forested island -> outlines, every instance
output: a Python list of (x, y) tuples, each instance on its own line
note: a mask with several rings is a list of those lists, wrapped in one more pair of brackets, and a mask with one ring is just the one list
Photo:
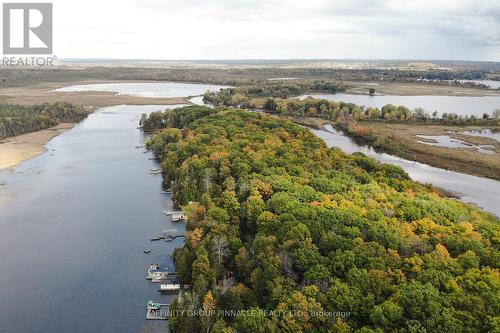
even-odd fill
[[(290, 122), (263, 114), (231, 109), (200, 107), (184, 107), (142, 117), (143, 126), (155, 132), (147, 145), (161, 161), (165, 184), (173, 187), (175, 205), (184, 207), (189, 216), (185, 246), (174, 253), (179, 282), (193, 286), (171, 305), (171, 310), (204, 311), (212, 315), (206, 316), (175, 312), (169, 323), (175, 332), (283, 332), (491, 332), (500, 330), (498, 246), (499, 221), (496, 217), (456, 200), (442, 197), (436, 189), (413, 182), (400, 167), (380, 163), (359, 153), (348, 155), (336, 148), (330, 149), (308, 130)], [(235, 313), (218, 311), (239, 310)]]
[(49, 128), (64, 122), (78, 122), (85, 118), (89, 113), (82, 108), (65, 102), (60, 102), (52, 104), (45, 103), (38, 105), (0, 104), (0, 139), (4, 139), (10, 137)]

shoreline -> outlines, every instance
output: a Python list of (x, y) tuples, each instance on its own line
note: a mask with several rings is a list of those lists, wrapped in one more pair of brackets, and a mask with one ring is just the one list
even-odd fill
[[(452, 138), (460, 136), (460, 131), (454, 134), (450, 133), (444, 133), (450, 128), (459, 129), (463, 131), (468, 129), (464, 127), (443, 126), (440, 130), (437, 126), (427, 125), (422, 126), (407, 124), (385, 124), (384, 128), (377, 127), (378, 123), (360, 122), (360, 127), (366, 127), (375, 135), (382, 138), (388, 135), (400, 134), (395, 142), (400, 142), (396, 149), (389, 149), (383, 146), (374, 147), (372, 143), (364, 137), (356, 135), (345, 130), (342, 130), (343, 134), (357, 142), (358, 144), (365, 145), (374, 149), (378, 152), (384, 153), (408, 160), (424, 164), (441, 169), (499, 181), (500, 177), (498, 169), (494, 167), (497, 163), (492, 162), (488, 164), (487, 159), (499, 158), (497, 155), (486, 155), (470, 150), (455, 148), (436, 147), (424, 145), (413, 142), (403, 135), (414, 132), (421, 132), (430, 135), (444, 135), (448, 134)], [(319, 118), (299, 118), (288, 115), (281, 117), (291, 120), (296, 123), (318, 129), (323, 129), (324, 124), (330, 124), (335, 128), (337, 127), (333, 122)], [(466, 139), (478, 143), (492, 143), (492, 139), (473, 137), (469, 137)], [(381, 131), (385, 128), (388, 131)], [(377, 132), (376, 129), (382, 132)]]
[(76, 105), (80, 105), (84, 107), (97, 108), (118, 105), (160, 105), (189, 104), (188, 99), (183, 97), (159, 98), (141, 97), (137, 96), (119, 95), (114, 92), (97, 91), (69, 92), (54, 91), (57, 89), (73, 85), (117, 83), (161, 82), (162, 81), (140, 80), (76, 80), (78, 81), (54, 82), (47, 82), (30, 86), (22, 87), (0, 88), (0, 103), (25, 104), (30, 104), (53, 103), (63, 101)]
[[(452, 85), (424, 83), (391, 81), (393, 82), (381, 81), (374, 82), (366, 81), (344, 81), (347, 89), (343, 92), (338, 92), (354, 95), (369, 95), (368, 92), (370, 88), (374, 88), (377, 95), (400, 96), (441, 96), (464, 97), (477, 97), (500, 96), (500, 90), (486, 89), (482, 89), (470, 87), (465, 87)], [(376, 83), (376, 85), (372, 85), (369, 83)]]
[(58, 135), (74, 127), (75, 123), (61, 123), (53, 127), (8, 138), (7, 138), (0, 141), (0, 171), (10, 169), (18, 165), (24, 161), (31, 159), (42, 154), (47, 151), (45, 144)]
[[(71, 85), (93, 84), (102, 83), (135, 82), (153, 82), (144, 80), (82, 80), (84, 81), (60, 82), (50, 82), (24, 87), (4, 88), (0, 89), (0, 103), (31, 104), (53, 103), (63, 101), (82, 106), (93, 112), (100, 108), (105, 107), (124, 104), (131, 105), (163, 105), (190, 104), (187, 98), (182, 97), (164, 98), (155, 98), (118, 95), (113, 92), (100, 92), (96, 91), (84, 92), (59, 92), (53, 90)], [(27, 160), (31, 159), (46, 152), (45, 144), (65, 130), (72, 129), (76, 123), (61, 123), (53, 127), (0, 140), (0, 171), (12, 168)]]

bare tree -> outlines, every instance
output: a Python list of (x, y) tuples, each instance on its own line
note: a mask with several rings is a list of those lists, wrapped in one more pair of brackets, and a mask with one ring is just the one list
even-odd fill
[(225, 258), (229, 255), (230, 251), (228, 247), (228, 243), (226, 237), (224, 236), (217, 236), (213, 238), (213, 245), (212, 249), (219, 265), (221, 265)]
[(207, 168), (207, 169), (204, 170), (203, 178), (202, 180), (205, 191), (205, 193), (210, 193), (211, 181), (211, 174), (212, 174), (211, 170)]
[(293, 262), (290, 256), (287, 251), (283, 251), (279, 253), (279, 258), (281, 262), (281, 266), (283, 273), (287, 276), (293, 277), (294, 275), (293, 266)]

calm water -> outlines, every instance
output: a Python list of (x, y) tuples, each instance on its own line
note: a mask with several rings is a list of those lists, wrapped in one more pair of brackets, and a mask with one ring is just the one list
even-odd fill
[[(386, 95), (377, 95), (373, 96), (365, 95), (353, 95), (341, 93), (335, 94), (324, 94), (312, 95), (313, 97), (325, 99), (333, 101), (353, 103), (370, 107), (382, 107), (388, 104), (403, 105), (411, 109), (420, 107), (430, 113), (436, 111), (440, 114), (445, 113), (455, 113), (461, 115), (473, 115), (481, 117), (485, 113), (491, 114), (495, 109), (500, 109), (500, 96), (469, 97), (457, 96), (433, 96), (429, 95), (423, 96), (408, 96)], [(301, 95), (301, 99), (305, 98), (309, 95)]]
[[(117, 332), (166, 331), (166, 322), (145, 321), (145, 304), (150, 299), (170, 303), (172, 296), (160, 296), (157, 284), (152, 284), (145, 279), (147, 265), (156, 262), (173, 267), (169, 254), (184, 243), (181, 238), (171, 243), (149, 241), (150, 237), (160, 234), (163, 229), (184, 229), (183, 224), (172, 224), (161, 210), (173, 208), (169, 194), (161, 194), (161, 176), (148, 174), (149, 169), (158, 167), (157, 163), (148, 159), (151, 155), (133, 147), (144, 141), (145, 137), (136, 127), (141, 113), (162, 110), (163, 106), (116, 106), (99, 110), (74, 128), (53, 139), (47, 146), (48, 152), (22, 164), (14, 170), (0, 173), (1, 194), (0, 225), (0, 332)], [(142, 252), (145, 247), (151, 248), (153, 252), (147, 255)]]
[[(169, 194), (161, 194), (161, 176), (147, 174), (150, 169), (158, 167), (157, 163), (148, 159), (150, 154), (134, 148), (146, 138), (136, 127), (140, 114), (161, 110), (162, 106), (116, 106), (99, 110), (74, 128), (55, 138), (47, 144), (48, 152), (24, 163), (12, 171), (0, 172), (0, 332), (133, 332), (166, 330), (166, 323), (145, 321), (145, 303), (151, 298), (168, 304), (173, 296), (160, 296), (157, 285), (144, 280), (148, 264), (158, 262), (173, 268), (170, 255), (175, 247), (182, 246), (182, 239), (170, 243), (149, 241), (149, 237), (157, 235), (164, 229), (182, 229), (184, 225), (172, 224), (161, 210), (173, 208)], [(447, 171), (384, 154), (379, 154), (369, 148), (356, 145), (353, 141), (339, 133), (312, 130), (331, 146), (337, 146), (348, 152), (360, 151), (387, 163), (393, 163), (402, 167), (416, 180), (430, 183), (461, 194), (464, 201), (473, 202), (499, 215), (498, 198), (500, 194), (499, 182)], [(134, 83), (115, 86), (112, 91), (154, 97), (191, 96), (205, 92), (207, 85), (195, 86), (190, 91), (185, 84), (152, 83), (153, 88)], [(148, 255), (141, 253), (146, 246), (154, 251)], [(186, 87), (180, 92), (170, 92), (174, 87)]]
[(500, 81), (486, 80), (459, 80), (462, 82), (473, 82), (479, 84), (483, 84), (488, 86), (492, 89), (499, 89), (500, 87)]
[(449, 137), (448, 135), (434, 135), (436, 136), (428, 135), (415, 135), (418, 137), (427, 140), (427, 141), (418, 140), (419, 143), (434, 146), (452, 148), (456, 149), (460, 148), (465, 149), (471, 149), (476, 150), (481, 153), (488, 154), (495, 154), (495, 147), (491, 145), (477, 145), (457, 139)]
[(495, 140), (500, 142), (500, 131), (493, 131), (490, 129), (482, 129), (484, 130), (469, 131), (465, 131), (460, 133), (471, 136), (474, 136), (485, 137), (495, 139)]
[(153, 82), (135, 83), (120, 83), (98, 84), (76, 85), (56, 89), (56, 91), (67, 92), (96, 91), (100, 91), (115, 92), (119, 95), (123, 95), (143, 97), (158, 98), (185, 97), (205, 94), (204, 93), (208, 90), (215, 91), (228, 87), (226, 86), (202, 84), (178, 83), (174, 82)]
[(411, 178), (422, 183), (431, 183), (436, 186), (455, 193), (459, 195), (463, 201), (475, 204), (483, 208), (488, 211), (500, 216), (500, 208), (498, 204), (498, 198), (500, 198), (500, 182), (490, 179), (468, 175), (437, 168), (424, 164), (407, 160), (383, 153), (379, 153), (369, 147), (359, 145), (341, 132), (334, 129), (329, 125), (325, 125), (326, 130), (319, 130), (311, 129), (311, 131), (326, 142), (329, 147), (338, 147), (348, 153), (361, 152), (384, 163), (389, 163), (400, 166), (409, 174)]

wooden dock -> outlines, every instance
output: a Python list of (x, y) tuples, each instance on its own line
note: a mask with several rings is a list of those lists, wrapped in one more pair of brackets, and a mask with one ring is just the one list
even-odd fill
[(160, 304), (160, 308), (158, 309), (147, 307), (146, 315), (146, 319), (149, 320), (168, 320), (169, 308), (169, 304)]
[(174, 229), (163, 230), (163, 236), (166, 242), (168, 242), (172, 241), (177, 238), (184, 237), (185, 237), (186, 234), (182, 232), (180, 232)]

